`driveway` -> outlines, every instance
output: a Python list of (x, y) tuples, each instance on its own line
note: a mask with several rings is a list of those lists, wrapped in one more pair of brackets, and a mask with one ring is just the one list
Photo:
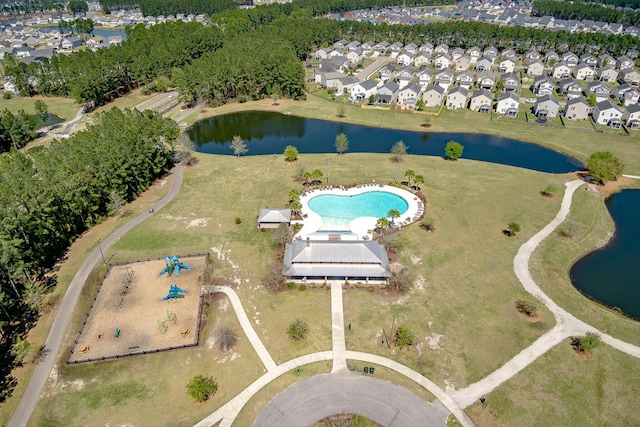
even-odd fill
[(336, 414), (359, 414), (377, 423), (388, 427), (399, 426), (405, 427), (446, 426), (446, 419), (450, 412), (438, 401), (434, 404), (430, 404), (407, 389), (379, 379), (354, 373), (334, 374), (318, 375), (295, 384), (276, 396), (266, 407), (255, 421), (254, 427), (293, 426), (308, 426), (328, 416)]
[(356, 76), (360, 82), (367, 80), (369, 75), (370, 75), (379, 68), (383, 66), (387, 62), (388, 62), (390, 58), (386, 56), (378, 56), (373, 63), (368, 66), (358, 73)]

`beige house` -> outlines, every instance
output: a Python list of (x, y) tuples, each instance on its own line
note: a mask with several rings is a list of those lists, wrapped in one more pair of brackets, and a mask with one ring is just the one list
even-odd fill
[(531, 76), (541, 76), (544, 72), (544, 66), (542, 62), (538, 60), (532, 60), (527, 67), (527, 74)]
[(449, 92), (446, 98), (445, 106), (449, 109), (456, 109), (465, 108), (467, 103), (468, 91), (465, 87), (457, 87)]
[(444, 88), (438, 85), (434, 85), (428, 87), (424, 92), (422, 96), (423, 101), (426, 107), (434, 107), (439, 106), (442, 102), (444, 96), (445, 90)]
[(493, 100), (493, 93), (486, 89), (479, 89), (472, 94), (469, 109), (473, 111), (477, 111), (483, 113), (490, 113), (491, 107)]
[(592, 108), (584, 98), (580, 97), (578, 98), (574, 98), (567, 101), (564, 111), (565, 118), (576, 120), (586, 120), (591, 112)]

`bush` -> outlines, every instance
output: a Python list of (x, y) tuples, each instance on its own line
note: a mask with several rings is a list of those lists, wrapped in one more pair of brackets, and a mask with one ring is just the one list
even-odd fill
[(288, 285), (289, 289), (293, 289), (296, 288), (296, 284), (293, 282), (292, 282), (288, 283)]
[(199, 375), (192, 378), (187, 385), (187, 391), (188, 395), (192, 397), (195, 401), (200, 402), (206, 401), (210, 395), (214, 395), (217, 391), (218, 387), (217, 383), (215, 379), (211, 377), (207, 377)]
[(510, 223), (509, 223), (507, 227), (507, 231), (509, 236), (515, 236), (520, 230), (520, 226), (518, 223), (512, 222)]
[(413, 282), (413, 277), (409, 273), (407, 268), (402, 268), (401, 270), (393, 272), (389, 278), (389, 286), (394, 290), (401, 293), (405, 293), (410, 290)]
[(426, 217), (421, 221), (420, 226), (426, 230), (427, 232), (431, 232), (435, 231), (435, 221), (434, 219), (430, 217)]
[(540, 192), (541, 195), (545, 197), (552, 198), (554, 197), (557, 190), (557, 188), (553, 185), (548, 185), (545, 189)]
[(373, 285), (369, 285), (367, 288), (367, 289), (369, 292), (373, 292), (375, 291), (375, 287)]
[(299, 291), (305, 291), (306, 289), (306, 285), (304, 284), (302, 284), (298, 287)]
[(12, 93), (7, 91), (6, 90), (3, 94), (3, 99), (8, 100), (12, 98)]
[(524, 300), (516, 300), (515, 304), (517, 311), (521, 313), (526, 315), (527, 317), (531, 317), (535, 315), (537, 311), (537, 307), (534, 303)]
[(445, 154), (448, 159), (452, 160), (456, 160), (461, 157), (463, 153), (464, 147), (463, 145), (457, 142), (452, 140), (447, 143), (445, 147)]
[(298, 157), (299, 153), (296, 147), (294, 146), (290, 145), (286, 147), (284, 151), (285, 161), (290, 162), (296, 161)]
[(361, 282), (357, 282), (355, 285), (355, 287), (359, 289), (363, 287), (362, 283)]
[(559, 232), (561, 236), (565, 238), (570, 239), (574, 237), (578, 229), (578, 225), (573, 221), (569, 221), (561, 228)]
[(276, 292), (284, 287), (284, 278), (282, 274), (282, 266), (274, 264), (265, 274), (262, 281), (264, 286), (271, 292)]
[(395, 345), (401, 349), (407, 346), (413, 345), (415, 338), (414, 333), (408, 328), (404, 326), (400, 326), (396, 331), (395, 335), (394, 340)]
[(307, 322), (303, 319), (297, 319), (288, 327), (287, 334), (295, 341), (299, 341), (303, 339), (307, 336), (308, 332), (308, 327)]
[(576, 352), (583, 354), (588, 355), (596, 348), (600, 345), (601, 341), (600, 336), (597, 334), (592, 332), (588, 332), (585, 337), (571, 337), (571, 345)]
[(237, 342), (238, 338), (237, 334), (230, 328), (225, 326), (218, 327), (218, 330), (216, 336), (216, 341), (218, 348), (222, 351), (227, 351), (231, 349)]
[(235, 224), (241, 224), (242, 221), (240, 217), (236, 217), (235, 220)]

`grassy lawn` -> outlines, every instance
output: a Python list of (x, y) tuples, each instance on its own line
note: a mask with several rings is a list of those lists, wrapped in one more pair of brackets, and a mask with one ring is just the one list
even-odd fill
[[(626, 318), (614, 311), (592, 302), (574, 288), (569, 278), (569, 271), (572, 265), (583, 256), (586, 250), (601, 246), (613, 235), (613, 222), (604, 203), (604, 197), (591, 191), (580, 189), (574, 195), (571, 211), (566, 221), (575, 223), (578, 229), (572, 240), (567, 240), (555, 232), (543, 242), (532, 256), (530, 266), (533, 278), (550, 297), (562, 307), (583, 321), (620, 339), (640, 345), (640, 323)], [(636, 188), (640, 187), (637, 181), (629, 183)]]
[(19, 97), (15, 96), (10, 100), (0, 99), (0, 111), (8, 110), (15, 114), (22, 109), (31, 114), (35, 114), (34, 104), (36, 100), (40, 100), (44, 101), (48, 108), (48, 113), (57, 115), (67, 121), (75, 117), (76, 114), (80, 107), (73, 99), (69, 98), (36, 96), (32, 97)]
[(594, 132), (594, 130), (589, 119), (585, 120), (574, 120), (565, 118), (563, 119), (567, 129), (573, 128), (577, 128), (583, 130), (587, 130), (593, 132)]
[[(138, 356), (123, 360), (74, 366), (61, 366), (57, 372), (57, 380), (45, 389), (45, 398), (40, 400), (29, 425), (65, 426), (74, 425), (103, 425), (107, 423), (117, 425), (163, 426), (190, 425), (209, 414), (235, 396), (257, 378), (266, 372), (253, 348), (244, 335), (228, 299), (223, 296), (210, 301), (206, 326), (201, 335), (201, 345), (196, 348), (172, 351), (144, 356)], [(216, 394), (204, 403), (196, 403), (186, 394), (186, 384), (194, 375), (212, 375), (217, 380), (219, 388)], [(239, 336), (238, 344), (229, 352), (222, 352), (214, 345), (217, 325), (229, 325)]]
[[(434, 132), (468, 132), (489, 134), (512, 138), (539, 144), (567, 154), (584, 161), (595, 151), (609, 150), (623, 159), (626, 165), (625, 173), (640, 175), (640, 148), (638, 139), (611, 134), (592, 135), (582, 132), (577, 133), (571, 129), (560, 129), (529, 126), (503, 121), (491, 121), (488, 115), (482, 115), (466, 109), (452, 110), (443, 109), (442, 113), (432, 120), (432, 125), (429, 129)], [(333, 120), (364, 125), (374, 125), (382, 127), (409, 130), (422, 131), (422, 116), (400, 111), (361, 108), (354, 106), (345, 105), (345, 117), (338, 119), (336, 115), (336, 104), (318, 97), (309, 95), (306, 101), (279, 100), (279, 106), (273, 106), (271, 100), (226, 105), (218, 108), (206, 108), (186, 118), (188, 124), (212, 116), (240, 111), (259, 110), (268, 110), (288, 113), (300, 116), (328, 120)]]
[[(590, 357), (580, 356), (571, 349), (568, 340), (549, 351), (510, 380), (486, 396), (486, 401), (484, 405), (478, 402), (465, 411), (477, 426), (493, 426), (497, 427), (518, 426), (631, 426), (640, 424), (640, 412), (636, 410), (640, 404), (640, 378), (637, 373), (640, 369), (640, 360), (606, 346), (598, 347)], [(636, 374), (625, 375), (632, 372)]]

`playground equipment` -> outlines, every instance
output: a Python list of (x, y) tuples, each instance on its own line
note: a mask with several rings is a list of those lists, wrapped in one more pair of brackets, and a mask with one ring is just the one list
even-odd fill
[(166, 333), (168, 328), (167, 324), (171, 324), (175, 325), (177, 321), (177, 319), (176, 314), (169, 310), (167, 310), (167, 314), (166, 318), (163, 318), (157, 319), (158, 326), (160, 330), (162, 333)]
[(168, 273), (168, 277), (172, 277), (171, 276), (174, 272), (177, 277), (180, 273), (180, 269), (191, 270), (192, 267), (182, 264), (179, 260), (179, 256), (175, 255), (172, 257), (166, 256), (164, 259), (166, 266), (158, 275), (163, 275), (164, 273)]
[(169, 292), (166, 296), (161, 299), (164, 301), (171, 299), (184, 298), (184, 293), (186, 293), (186, 290), (184, 290), (178, 287), (175, 284), (170, 286), (170, 288)]
[(133, 274), (133, 270), (128, 266), (122, 276), (122, 287), (118, 296), (114, 299), (113, 303), (116, 309), (121, 308), (124, 298), (128, 291), (131, 283)]

